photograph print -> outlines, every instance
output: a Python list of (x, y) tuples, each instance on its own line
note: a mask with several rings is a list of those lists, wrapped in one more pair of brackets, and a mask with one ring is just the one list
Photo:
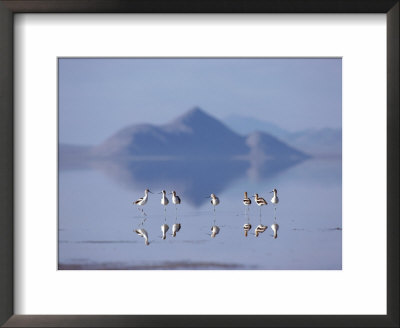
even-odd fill
[(342, 270), (342, 58), (58, 58), (58, 270)]

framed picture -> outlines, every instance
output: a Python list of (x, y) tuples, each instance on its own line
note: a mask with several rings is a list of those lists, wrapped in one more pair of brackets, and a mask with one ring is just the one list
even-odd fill
[(228, 3), (105, 1), (78, 2), (58, 1), (1, 1), (1, 85), (1, 219), (0, 322), (6, 326), (163, 326), (172, 318), (176, 326), (210, 325), (287, 326), (398, 326), (398, 198), (399, 108), (398, 87), (399, 1), (303, 2), (294, 1)]

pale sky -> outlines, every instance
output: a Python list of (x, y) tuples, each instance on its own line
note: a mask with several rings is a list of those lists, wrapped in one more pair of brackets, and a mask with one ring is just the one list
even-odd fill
[(196, 105), (221, 120), (230, 115), (242, 115), (274, 123), (283, 128), (292, 131), (316, 127), (341, 127), (342, 115), (342, 68), (341, 59), (216, 59), (185, 59), (181, 58), (169, 59), (136, 59), (132, 58), (120, 59), (71, 59), (59, 59), (59, 141), (65, 143), (95, 145), (101, 142), (124, 126), (137, 123), (150, 123), (159, 124), (166, 123)]

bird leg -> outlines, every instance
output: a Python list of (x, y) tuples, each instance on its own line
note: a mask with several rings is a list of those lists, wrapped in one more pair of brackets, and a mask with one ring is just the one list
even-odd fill
[(138, 208), (138, 212), (139, 210), (143, 215), (144, 216), (146, 217), (148, 215), (144, 212), (143, 208), (139, 208), (138, 206), (137, 210)]
[(146, 218), (144, 218), (141, 222), (140, 224), (139, 222), (138, 228), (141, 226), (143, 226), (145, 221), (148, 219)]
[(213, 206), (214, 216), (214, 226), (216, 221), (215, 215), (216, 211), (215, 213), (215, 205)]

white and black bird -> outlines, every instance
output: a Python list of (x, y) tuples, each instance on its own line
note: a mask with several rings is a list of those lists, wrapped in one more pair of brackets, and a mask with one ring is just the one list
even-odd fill
[(211, 227), (212, 234), (211, 232), (211, 237), (214, 238), (215, 238), (215, 236), (219, 233), (220, 229), (218, 226), (214, 225)]
[(244, 196), (243, 203), (246, 207), (247, 206), (251, 205), (251, 199), (248, 197), (247, 192), (244, 192)]
[(260, 215), (260, 226), (261, 224), (261, 207), (266, 205), (268, 204), (266, 200), (265, 199), (261, 197), (256, 193), (256, 194), (252, 196), (256, 199), (255, 200), (256, 204), (260, 207), (260, 212), (259, 217)]
[(273, 237), (275, 240), (278, 236), (277, 233), (279, 229), (279, 225), (276, 223), (275, 223), (271, 225), (271, 228), (273, 232)]
[(153, 193), (148, 189), (147, 188), (144, 192), (144, 196), (140, 198), (133, 202), (133, 204), (137, 205), (142, 206), (146, 204), (148, 199), (148, 193)]
[(179, 223), (175, 223), (174, 225), (173, 223), (172, 230), (172, 236), (175, 237), (176, 237), (176, 233), (180, 231), (181, 227), (181, 224)]
[(270, 193), (273, 193), (273, 197), (271, 199), (271, 203), (274, 204), (274, 218), (276, 221), (276, 206), (279, 202), (279, 199), (277, 195), (277, 189), (274, 188)]
[(219, 198), (213, 193), (211, 195), (206, 197), (207, 198), (211, 198), (211, 204), (213, 205), (214, 217), (214, 226), (216, 221), (215, 216), (215, 208), (220, 202)]
[(166, 196), (166, 192), (167, 191), (163, 190), (159, 193), (162, 194), (161, 203), (162, 205), (167, 206), (169, 202), (168, 198)]
[(216, 205), (217, 206), (220, 202), (219, 198), (214, 194), (212, 193), (209, 198), (211, 198), (211, 203), (214, 207), (214, 209)]
[(169, 194), (172, 194), (172, 200), (173, 204), (177, 205), (181, 204), (181, 200), (179, 196), (177, 196), (176, 191), (173, 191)]
[(277, 195), (277, 189), (274, 188), (270, 193), (273, 193), (274, 194), (271, 200), (271, 203), (276, 204), (280, 203), (279, 202), (279, 199)]
[[(166, 196), (166, 192), (167, 191), (163, 190), (158, 194), (162, 194), (161, 203), (164, 207), (164, 214), (165, 220), (164, 220), (166, 223), (166, 207), (169, 203), (169, 201), (167, 197)], [(164, 237), (163, 239), (165, 239)]]
[(166, 234), (169, 229), (169, 227), (166, 223), (162, 225), (161, 224), (162, 238), (162, 239), (166, 239)]
[(177, 205), (181, 204), (181, 200), (179, 196), (177, 196), (176, 191), (173, 191), (169, 194), (172, 194), (172, 202), (175, 206), (176, 218), (177, 221)]
[(251, 206), (251, 199), (248, 197), (247, 192), (244, 192), (244, 197), (242, 201), (245, 206), (245, 216), (247, 216), (249, 207), (250, 204)]
[(255, 235), (257, 238), (259, 234), (264, 232), (266, 231), (268, 227), (264, 225), (261, 224), (259, 225), (255, 228)]
[(148, 235), (147, 231), (143, 228), (134, 230), (137, 234), (145, 239), (145, 245), (149, 245), (148, 236)]
[(247, 223), (243, 225), (244, 233), (247, 238), (248, 235), (248, 231), (250, 231), (252, 226), (250, 225), (252, 224)]
[(261, 207), (262, 206), (266, 205), (268, 204), (266, 200), (263, 198), (259, 197), (259, 196), (257, 193), (254, 195), (253, 196), (255, 199), (256, 204)]

